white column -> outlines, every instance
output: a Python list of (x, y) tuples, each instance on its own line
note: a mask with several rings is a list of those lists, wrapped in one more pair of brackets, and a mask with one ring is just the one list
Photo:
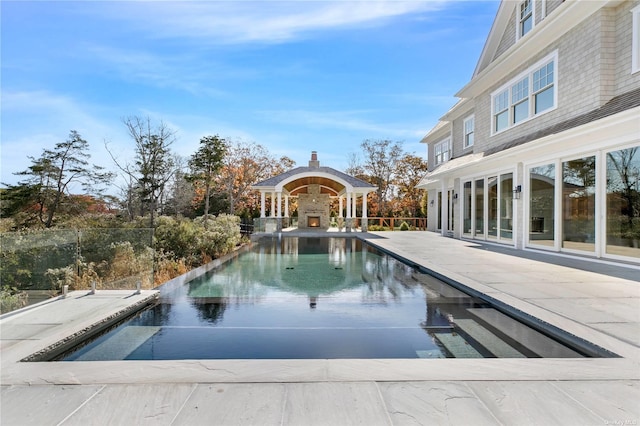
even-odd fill
[(275, 217), (275, 193), (273, 192), (271, 192), (271, 217)]
[(366, 193), (363, 193), (362, 210), (362, 218), (367, 218), (367, 197), (368, 193), (364, 192)]
[(341, 218), (343, 217), (343, 198), (341, 195), (339, 198), (339, 213), (338, 217)]
[(350, 193), (346, 193), (346, 218), (348, 219), (352, 217), (351, 214), (351, 206), (350, 197)]
[(283, 193), (279, 192), (277, 194), (277, 216), (278, 218), (282, 217), (281, 210), (282, 198), (282, 194)]
[[(447, 198), (448, 190), (447, 186), (448, 184), (448, 180), (442, 178), (441, 185), (441, 205), (439, 206), (440, 210), (441, 218), (441, 235), (446, 236), (448, 231), (448, 196)], [(484, 194), (488, 194), (486, 188), (484, 190)], [(486, 223), (486, 217), (485, 219), (485, 225)]]
[(285, 195), (285, 202), (284, 213), (284, 217), (289, 217), (289, 196), (287, 195)]
[(261, 191), (261, 211), (260, 216), (261, 218), (265, 218), (265, 192)]
[[(357, 216), (357, 195), (354, 191), (354, 193), (352, 193), (352, 215), (355, 219)], [(354, 221), (354, 225), (355, 227), (355, 223)]]

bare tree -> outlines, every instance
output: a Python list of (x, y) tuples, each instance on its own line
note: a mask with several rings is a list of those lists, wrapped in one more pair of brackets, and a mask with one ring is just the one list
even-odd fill
[(295, 162), (287, 157), (283, 157), (278, 160), (272, 157), (262, 145), (252, 142), (239, 141), (234, 143), (229, 143), (217, 181), (218, 188), (226, 194), (229, 205), (229, 214), (235, 214), (240, 210), (251, 211), (258, 205), (254, 192), (249, 190), (252, 185), (279, 173), (293, 166)]
[(142, 118), (135, 116), (124, 118), (123, 122), (135, 144), (135, 164), (120, 164), (111, 151), (106, 147), (117, 167), (128, 177), (130, 182), (136, 182), (128, 188), (134, 189), (139, 198), (140, 215), (144, 216), (148, 211), (150, 215), (150, 226), (155, 227), (155, 218), (159, 208), (159, 202), (162, 198), (167, 184), (175, 171), (175, 163), (170, 148), (175, 140), (175, 132), (162, 121), (158, 125), (153, 125), (150, 118)]

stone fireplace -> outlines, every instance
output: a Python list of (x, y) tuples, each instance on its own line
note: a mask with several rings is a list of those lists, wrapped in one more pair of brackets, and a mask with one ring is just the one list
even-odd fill
[(318, 216), (307, 216), (307, 226), (310, 228), (315, 228), (320, 227), (321, 223), (320, 217)]
[(330, 210), (331, 202), (329, 194), (322, 194), (320, 190), (320, 186), (316, 184), (312, 184), (308, 186), (306, 194), (299, 194), (298, 199), (298, 228), (328, 229), (330, 225)]

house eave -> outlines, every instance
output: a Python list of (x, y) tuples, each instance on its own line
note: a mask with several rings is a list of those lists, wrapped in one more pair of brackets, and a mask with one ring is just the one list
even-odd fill
[(523, 38), (515, 43), (506, 51), (492, 62), (488, 64), (454, 95), (460, 98), (474, 98), (489, 90), (499, 81), (506, 77), (528, 60), (550, 44), (559, 39), (564, 35), (600, 9), (609, 5), (615, 5), (617, 0), (603, 1), (578, 1), (564, 2), (558, 9), (536, 25), (532, 31)]

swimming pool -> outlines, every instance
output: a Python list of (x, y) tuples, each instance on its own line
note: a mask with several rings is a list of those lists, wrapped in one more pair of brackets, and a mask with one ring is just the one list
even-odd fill
[(264, 239), (232, 260), (178, 288), (164, 290), (157, 305), (145, 310), (96, 339), (58, 358), (65, 361), (205, 359), (325, 359), (348, 358), (465, 358), (584, 357), (579, 350), (567, 347), (546, 334), (528, 327), (480, 299), (473, 297), (378, 250), (356, 238), (320, 238), (286, 237)]

